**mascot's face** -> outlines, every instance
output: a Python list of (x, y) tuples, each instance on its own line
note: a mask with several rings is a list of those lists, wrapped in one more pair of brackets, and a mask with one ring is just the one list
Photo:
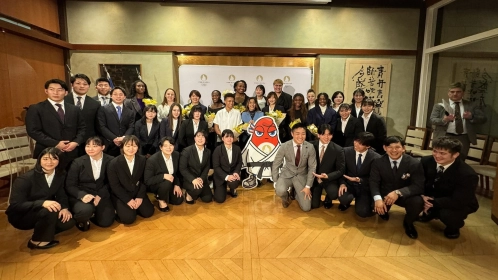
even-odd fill
[(252, 134), (251, 141), (255, 146), (266, 153), (270, 153), (274, 148), (278, 146), (279, 143), (278, 130), (273, 119), (269, 117), (263, 117), (257, 120), (254, 126), (254, 130)]

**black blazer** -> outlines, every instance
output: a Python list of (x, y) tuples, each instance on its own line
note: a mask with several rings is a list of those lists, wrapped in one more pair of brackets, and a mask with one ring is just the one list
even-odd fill
[(160, 130), (160, 139), (166, 136), (168, 136), (173, 137), (176, 141), (178, 138), (178, 136), (182, 121), (180, 117), (177, 124), (177, 130), (176, 128), (174, 135), (170, 126), (169, 121), (167, 118), (163, 118), (160, 124), (159, 132)]
[(112, 143), (116, 137), (120, 137), (126, 135), (133, 135), (135, 121), (134, 116), (134, 112), (125, 106), (124, 105), (122, 109), (121, 120), (118, 119), (116, 108), (113, 103), (107, 105), (100, 108), (98, 112), (98, 118), (100, 129), (102, 135), (108, 143)]
[[(148, 157), (145, 167), (144, 176), (146, 185), (149, 186), (155, 185), (165, 181), (164, 174), (169, 174), (168, 170), (161, 151), (159, 151), (149, 158)], [(173, 174), (172, 174), (174, 178), (173, 185), (177, 185), (180, 186), (179, 169), (179, 161), (180, 155), (176, 150), (171, 154), (173, 165)]]
[(386, 154), (374, 160), (371, 166), (371, 171), (369, 181), (370, 185), (370, 189), (372, 196), (379, 195), (383, 197), (395, 190), (399, 190), (404, 198), (422, 194), (424, 190), (424, 174), (421, 162), (407, 154), (403, 154), (401, 161), (398, 165), (397, 173), (394, 175), (388, 155)]
[(360, 109), (359, 114), (358, 116), (356, 112), (356, 107), (354, 103), (353, 103), (351, 104), (350, 105), (351, 111), (351, 115), (357, 118), (361, 117), (363, 115), (363, 111), (364, 110)]
[[(84, 142), (90, 137), (98, 135), (98, 122), (97, 115), (98, 111), (101, 106), (100, 102), (95, 100), (87, 95), (84, 102), (81, 112), (86, 125), (86, 132), (84, 138)], [(69, 93), (64, 99), (65, 102), (74, 105), (74, 97), (73, 93)]]
[(318, 128), (320, 125), (324, 124), (328, 124), (332, 127), (332, 132), (334, 131), (337, 123), (337, 114), (335, 110), (331, 107), (327, 107), (324, 115), (322, 112), (320, 106), (316, 106), (309, 111), (308, 112), (306, 123), (307, 125), (316, 124), (314, 125)]
[[(197, 106), (200, 106), (202, 111), (201, 114), (201, 120), (204, 120), (204, 115), (206, 114), (207, 108), (207, 107), (199, 103)], [(190, 112), (189, 116), (186, 117), (190, 119), (194, 117), (192, 117), (193, 111), (190, 111)], [(188, 107), (191, 103), (184, 105), (184, 108)]]
[(210, 166), (210, 161), (211, 153), (209, 149), (205, 148), (203, 150), (203, 158), (201, 163), (199, 157), (197, 153), (196, 145), (194, 144), (184, 149), (181, 154), (180, 161), (180, 171), (184, 179), (183, 184), (192, 187), (192, 181), (199, 177), (203, 180), (205, 185), (208, 181), (208, 174)]
[(148, 154), (152, 155), (158, 150), (159, 140), (159, 129), (160, 125), (159, 122), (153, 122), (150, 133), (148, 135), (147, 129), (147, 125), (142, 123), (142, 119), (135, 122), (134, 131), (135, 136), (139, 139), (140, 143), (141, 154), (144, 155)]
[(143, 114), (143, 110), (138, 102), (136, 97), (134, 97), (130, 99), (129, 98), (125, 99), (124, 104), (124, 106), (133, 111), (134, 115), (134, 121), (137, 121), (142, 118)]
[(107, 177), (107, 168), (109, 163), (114, 157), (103, 153), (102, 163), (99, 178), (96, 180), (94, 179), (90, 156), (84, 155), (78, 158), (73, 161), (67, 174), (65, 190), (69, 196), (79, 200), (87, 194), (96, 195), (100, 196), (102, 198), (106, 198), (110, 197), (109, 190), (109, 185)]
[[(65, 119), (65, 123), (62, 122), (56, 110), (48, 100), (46, 100), (30, 106), (27, 112), (26, 119), (26, 126), (27, 134), (36, 141), (36, 143), (33, 154), (33, 158), (37, 158), (41, 151), (48, 147), (54, 147), (58, 145), (60, 141), (65, 140), (75, 142), (81, 145), (85, 142), (86, 125), (79, 108), (64, 101)], [(61, 156), (66, 156), (70, 159), (76, 158), (79, 150), (75, 149), (70, 152), (64, 152)]]
[(64, 190), (65, 171), (56, 171), (51, 186), (49, 187), (44, 174), (36, 171), (33, 169), (18, 177), (14, 182), (11, 191), (10, 204), (6, 211), (6, 215), (22, 215), (32, 210), (40, 210), (45, 200), (53, 200), (61, 204), (61, 209), (66, 209), (69, 207), (68, 198)]
[(214, 173), (213, 178), (215, 187), (223, 187), (225, 180), (226, 176), (231, 174), (236, 173), (240, 175), (241, 171), (242, 163), (242, 158), (241, 151), (240, 147), (236, 145), (232, 145), (232, 159), (230, 164), (227, 152), (225, 145), (223, 143), (214, 149), (213, 155), (213, 160), (212, 158)]
[(424, 194), (434, 198), (433, 205), (440, 208), (444, 209), (461, 210), (466, 208), (469, 214), (475, 212), (479, 207), (479, 205), (475, 195), (475, 191), (478, 183), (478, 177), (474, 170), (466, 163), (458, 159), (446, 170), (438, 177), (437, 172), (437, 164), (432, 156), (426, 156), (421, 159), (425, 175), (425, 189)]
[(133, 174), (131, 174), (126, 160), (125, 156), (121, 155), (111, 160), (107, 169), (107, 176), (111, 190), (111, 194), (126, 204), (131, 200), (137, 198), (144, 198), (146, 195), (146, 187), (143, 182), (146, 157), (136, 154), (134, 163)]
[(341, 118), (337, 118), (337, 123), (335, 131), (333, 134), (333, 138), (332, 141), (340, 146), (345, 147), (349, 147), (354, 145), (354, 139), (359, 133), (365, 131), (360, 120), (352, 116), (350, 116), (345, 128), (344, 132), (342, 132), (342, 122)]
[[(356, 170), (356, 165), (357, 161), (356, 156), (356, 152), (353, 147), (344, 147), (345, 165), (345, 170), (344, 175), (352, 177), (359, 177), (361, 182), (357, 185), (361, 185), (362, 187), (369, 188), (369, 178), (371, 170), (372, 162), (376, 159), (382, 157), (371, 149), (368, 149), (366, 154), (364, 158), (362, 158), (362, 163), (361, 167), (359, 171)], [(357, 184), (356, 182), (352, 182), (346, 179), (342, 176), (339, 180), (339, 184), (352, 185)]]
[(290, 94), (283, 92), (282, 92), (280, 96), (280, 97), (277, 98), (276, 105), (280, 105), (280, 106), (284, 107), (284, 112), (288, 111), (292, 106), (292, 97)]
[[(326, 149), (321, 164), (319, 159), (320, 155), (319, 139), (311, 142), (315, 150), (316, 158), (316, 169), (315, 173), (319, 174), (326, 173), (328, 177), (327, 179), (322, 179), (323, 182), (335, 182), (343, 176), (345, 169), (345, 162), (343, 148), (332, 142), (329, 142)], [(317, 183), (317, 179), (315, 178), (313, 183)]]
[[(386, 124), (384, 118), (379, 116), (372, 112), (365, 131), (372, 133), (375, 137), (375, 141), (371, 147), (375, 149), (375, 151), (381, 155), (385, 154), (383, 147), (383, 143), (387, 135), (387, 129)], [(359, 118), (362, 127), (364, 130), (364, 121), (363, 117)]]
[[(190, 146), (194, 144), (195, 144), (194, 138), (195, 134), (194, 135), (193, 121), (192, 119), (188, 119), (183, 121), (182, 121), (178, 134), (178, 139), (180, 149)], [(198, 131), (204, 131), (207, 135), (208, 131), (208, 125), (206, 121), (200, 120), (199, 122)]]

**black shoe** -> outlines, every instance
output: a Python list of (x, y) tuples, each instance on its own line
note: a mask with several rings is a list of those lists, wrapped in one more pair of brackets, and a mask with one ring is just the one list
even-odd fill
[(418, 220), (419, 222), (423, 222), (425, 223), (430, 221), (434, 219), (434, 216), (430, 214), (425, 214), (425, 213), (421, 216), (419, 216)]
[(81, 231), (84, 232), (89, 230), (90, 228), (90, 223), (88, 220), (87, 222), (79, 223), (75, 226)]
[(194, 200), (188, 201), (189, 200), (184, 201), (188, 204), (193, 204), (196, 202)]
[(288, 208), (290, 204), (290, 202), (289, 198), (281, 198), (282, 200), (282, 204), (283, 208)]
[(409, 224), (404, 222), (403, 225), (405, 229), (405, 233), (412, 239), (417, 239), (418, 237), (418, 232), (417, 232), (415, 227), (414, 227), (413, 223)]
[(238, 195), (237, 191), (235, 190), (237, 189), (232, 189), (234, 190), (230, 190), (230, 194), (232, 198), (236, 198)]
[(50, 242), (46, 245), (42, 246), (40, 246), (31, 242), (31, 241), (32, 240), (28, 241), (27, 247), (31, 249), (48, 249), (54, 247), (59, 244), (59, 241), (55, 240), (54, 240)]
[(460, 234), (459, 229), (455, 230), (448, 230), (447, 227), (444, 231), (444, 234), (446, 238), (451, 239), (455, 239), (459, 238)]
[(169, 212), (170, 210), (169, 206), (167, 206), (163, 208), (159, 207), (158, 206), (159, 211), (164, 212)]
[(329, 209), (332, 208), (333, 204), (331, 201), (324, 201), (324, 207), (325, 209)]
[(339, 204), (338, 208), (339, 210), (344, 212), (345, 211), (351, 206), (349, 205), (345, 205)]
[(289, 199), (291, 200), (295, 200), (295, 190), (292, 186), (289, 192)]
[(389, 214), (387, 211), (385, 214), (381, 215), (379, 213), (379, 216), (382, 220), (387, 221), (389, 220)]

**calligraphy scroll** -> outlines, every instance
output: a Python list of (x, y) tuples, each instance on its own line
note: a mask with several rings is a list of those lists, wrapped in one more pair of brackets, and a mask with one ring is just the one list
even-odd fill
[(387, 113), (389, 93), (391, 72), (391, 60), (369, 60), (347, 59), (346, 64), (345, 83), (344, 87), (345, 101), (349, 103), (353, 96), (353, 92), (359, 88), (364, 89), (366, 98), (369, 98), (375, 101), (375, 105), (374, 112), (386, 118)]

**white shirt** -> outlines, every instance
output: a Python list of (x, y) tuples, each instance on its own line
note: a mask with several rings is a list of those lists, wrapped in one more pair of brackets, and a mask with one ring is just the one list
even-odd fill
[(345, 120), (344, 121), (341, 117), (341, 130), (344, 134), (345, 130), (345, 129), (349, 120), (351, 116), (347, 116), (349, 117)]
[(129, 168), (130, 172), (130, 174), (134, 175), (133, 174), (133, 171), (135, 159), (135, 157), (133, 157), (132, 161), (128, 161), (128, 160), (125, 156), (125, 159)]
[(356, 106), (356, 104), (353, 106), (355, 106), (356, 114), (357, 117), (359, 117), (361, 109), (361, 106), (359, 107)]
[(91, 156), (90, 158), (92, 169), (93, 175), (95, 180), (96, 180), (100, 177), (102, 162), (103, 156), (102, 154), (99, 160), (94, 160)]
[(205, 148), (201, 149), (199, 149), (197, 145), (195, 146), (197, 151), (200, 162), (201, 163), (202, 163), (203, 157), (203, 152)]
[(123, 102), (123, 104), (119, 104), (112, 102), (112, 103), (115, 108), (116, 112), (118, 112), (117, 107), (120, 106), (121, 108), (121, 114), (123, 112), (124, 104)]
[[(466, 120), (463, 118), (464, 108), (462, 100), (458, 101), (455, 101), (449, 100), (450, 104), (450, 106), (454, 111), (455, 109), (455, 102), (461, 102), (459, 103), (460, 107), (460, 112), (462, 120), (463, 128), (463, 133), (461, 134), (467, 134), (466, 124)], [(448, 123), (447, 132), (448, 133), (458, 134), (456, 132), (456, 126), (455, 121), (453, 121)]]
[(153, 123), (146, 122), (147, 128), (147, 135), (150, 135), (150, 133)]
[(174, 173), (174, 169), (172, 160), (172, 156), (171, 154), (168, 160), (165, 155), (162, 153), (163, 158), (165, 162), (166, 166), (168, 170), (168, 174), (169, 174), (173, 175)]
[(48, 185), (49, 189), (50, 188), (53, 181), (55, 175), (55, 171), (53, 171), (52, 174), (45, 174), (46, 181)]
[(227, 152), (228, 160), (231, 165), (232, 162), (232, 147), (229, 148), (225, 146)]
[(264, 108), (266, 106), (267, 100), (266, 102), (265, 98), (261, 98), (263, 99), (257, 99), (258, 107), (259, 105), (260, 109)]
[(366, 131), (367, 126), (372, 113), (374, 112), (371, 112), (371, 113), (367, 115), (367, 114), (364, 113), (361, 117), (363, 118), (364, 122), (363, 121), (364, 125), (364, 130)]
[(327, 107), (328, 106), (323, 106), (319, 105), (319, 107), (322, 113), (322, 115), (324, 115), (326, 111)]
[(315, 103), (309, 103), (308, 106), (308, 111), (315, 107)]
[(157, 106), (157, 116), (159, 121), (161, 121), (163, 119), (167, 118), (167, 117), (169, 114), (170, 108), (171, 106), (167, 104), (163, 105), (162, 104)]
[(194, 135), (195, 135), (198, 130), (199, 125), (200, 121), (200, 120), (196, 122), (195, 120), (192, 120)]
[[(389, 159), (391, 166), (392, 169), (394, 166), (393, 162), (396, 162), (396, 165), (399, 170), (399, 168), (400, 164), (403, 156), (402, 155), (399, 159), (395, 160), (394, 160), (390, 158)], [(381, 195), (376, 195), (372, 198), (374, 198), (374, 201), (380, 200), (382, 199)]]
[(321, 156), (322, 146), (325, 146), (324, 151), (325, 152), (328, 146), (328, 145), (330, 142), (326, 144), (323, 144), (320, 140), (319, 143), (319, 149), (318, 151), (319, 157)]
[[(233, 129), (242, 123), (240, 111), (236, 109), (232, 109), (228, 112), (226, 108), (224, 108), (217, 112), (215, 117), (213, 121), (214, 124), (217, 124), (221, 132), (226, 129), (229, 129), (233, 131)], [(218, 140), (216, 140), (220, 143), (221, 139), (218, 135)]]
[(446, 165), (437, 164), (437, 166), (436, 170), (438, 171), (440, 166), (441, 166), (445, 169), (443, 169), (443, 174), (455, 161), (452, 162)]
[(86, 96), (86, 94), (82, 95), (79, 95), (73, 92), (74, 105), (76, 106), (78, 101), (78, 97), (80, 97), (81, 103), (81, 109), (83, 109), (84, 104)]
[(59, 103), (57, 103), (54, 101), (50, 99), (47, 99), (52, 105), (56, 111), (57, 112), (59, 108), (60, 107), (56, 106), (56, 104), (60, 104), (62, 109), (63, 109), (64, 113), (65, 112), (64, 103), (63, 101)]
[(178, 119), (173, 119), (172, 135), (174, 135), (177, 128), (178, 123)]
[[(111, 100), (109, 96), (109, 94), (105, 96), (100, 94), (97, 95), (98, 97), (99, 102), (100, 100), (101, 106), (105, 106), (105, 105), (109, 104), (110, 100)], [(105, 99), (105, 103), (103, 99), (103, 97)]]
[(362, 153), (355, 151), (356, 153), (356, 158), (355, 163), (359, 162), (358, 161), (359, 156), (360, 154), (362, 155), (361, 160), (362, 165), (364, 161), (367, 153), (368, 151), (368, 149), (366, 150)]

